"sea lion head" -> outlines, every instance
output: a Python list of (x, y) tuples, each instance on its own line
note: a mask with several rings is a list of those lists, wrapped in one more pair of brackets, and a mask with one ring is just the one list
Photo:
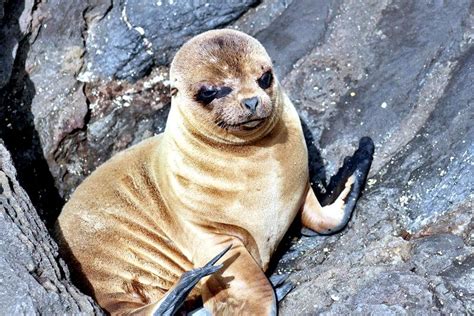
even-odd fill
[(239, 144), (255, 140), (264, 136), (273, 128), (281, 113), (278, 97), (278, 83), (274, 73), (271, 60), (263, 46), (256, 39), (242, 32), (226, 29), (208, 31), (196, 36), (183, 45), (176, 55), (171, 65), (170, 76), (172, 87), (172, 106), (177, 106), (180, 114), (184, 118), (192, 132), (199, 134), (220, 142)]

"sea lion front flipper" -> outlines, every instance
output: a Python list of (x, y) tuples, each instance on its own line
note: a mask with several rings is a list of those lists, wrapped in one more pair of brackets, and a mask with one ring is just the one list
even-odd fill
[(374, 142), (368, 137), (363, 137), (359, 143), (359, 147), (356, 151), (353, 156), (345, 158), (343, 166), (338, 170), (337, 174), (332, 177), (327, 189), (328, 193), (323, 200), (323, 208), (310, 187), (302, 212), (302, 224), (320, 234), (330, 234), (341, 230), (346, 225), (350, 218), (355, 207), (356, 202), (362, 190), (372, 162), (374, 149)]
[(240, 241), (233, 241), (234, 246), (231, 249), (224, 257), (224, 267), (218, 272), (209, 277), (207, 281), (203, 284), (201, 292), (205, 308), (213, 315), (277, 315), (277, 302), (275, 293), (268, 279), (261, 268)]

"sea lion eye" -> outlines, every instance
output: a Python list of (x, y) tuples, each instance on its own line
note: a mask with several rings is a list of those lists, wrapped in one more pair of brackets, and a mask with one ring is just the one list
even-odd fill
[(218, 91), (216, 88), (207, 86), (202, 86), (204, 87), (201, 87), (196, 96), (196, 100), (205, 104), (209, 104), (211, 102), (216, 98)]
[(272, 83), (273, 79), (273, 76), (271, 71), (268, 71), (264, 73), (257, 81), (259, 85), (262, 89), (266, 89), (270, 87)]

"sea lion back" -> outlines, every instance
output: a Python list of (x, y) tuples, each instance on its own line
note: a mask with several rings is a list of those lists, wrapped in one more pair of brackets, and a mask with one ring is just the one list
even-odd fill
[[(163, 202), (155, 176), (156, 168), (155, 157), (162, 138), (158, 136), (144, 141), (116, 155), (97, 169), (79, 186), (64, 207), (56, 226), (57, 234), (63, 253), (72, 264), (73, 271), (91, 295), (95, 296), (101, 306), (105, 307), (109, 312), (138, 308), (160, 298), (177, 280), (183, 272), (192, 268), (192, 264), (188, 261), (174, 242), (176, 234), (180, 234), (179, 220), (168, 210)], [(100, 293), (109, 293), (102, 297)]]

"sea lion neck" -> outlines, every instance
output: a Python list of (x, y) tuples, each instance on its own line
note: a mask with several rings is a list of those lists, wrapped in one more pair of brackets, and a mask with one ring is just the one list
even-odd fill
[[(269, 136), (280, 120), (283, 112), (282, 97), (280, 93), (277, 93), (274, 100), (274, 109), (272, 114), (266, 120), (263, 124), (250, 133), (246, 133), (238, 134), (227, 131), (218, 126), (213, 122), (204, 122), (190, 115), (185, 112), (185, 107), (179, 104), (180, 101), (186, 102), (177, 98), (176, 103), (172, 103), (166, 127), (165, 134), (168, 132), (175, 137), (183, 137), (188, 141), (195, 140), (213, 147), (217, 147), (222, 149), (229, 147), (248, 145), (252, 145)], [(228, 148), (232, 151), (235, 151), (235, 148)]]

